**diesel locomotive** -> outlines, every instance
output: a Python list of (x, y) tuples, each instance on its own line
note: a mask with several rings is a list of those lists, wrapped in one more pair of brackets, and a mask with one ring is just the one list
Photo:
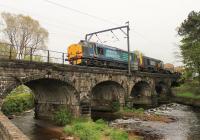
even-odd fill
[[(128, 65), (128, 52), (118, 48), (98, 43), (81, 40), (79, 43), (70, 45), (68, 48), (68, 60), (70, 64), (75, 65), (83, 65), (99, 67), (115, 68), (120, 69), (127, 69)], [(163, 61), (145, 56), (144, 56), (140, 53), (138, 53), (130, 52), (130, 62), (131, 70), (134, 71), (154, 72), (165, 73)]]

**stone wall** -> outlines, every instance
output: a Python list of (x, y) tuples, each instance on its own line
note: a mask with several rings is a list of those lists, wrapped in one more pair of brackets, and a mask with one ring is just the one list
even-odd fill
[(6, 116), (5, 117), (1, 111), (0, 113), (0, 140), (29, 140), (27, 136), (22, 133)]
[[(57, 106), (59, 104), (71, 105), (74, 109), (74, 113), (78, 116), (80, 111), (79, 110), (81, 101), (86, 99), (90, 104), (93, 97), (101, 97), (99, 96), (92, 96), (96, 94), (93, 92), (102, 92), (98, 95), (105, 94), (105, 93), (99, 89), (110, 89), (107, 83), (110, 82), (115, 84), (110, 86), (114, 86), (119, 92), (118, 98), (115, 98), (115, 94), (108, 94), (107, 100), (108, 99), (119, 99), (121, 104), (124, 104), (131, 94), (131, 92), (134, 87), (134, 85), (141, 81), (145, 81), (149, 86), (150, 88), (144, 91), (149, 97), (155, 93), (155, 87), (159, 82), (163, 81), (166, 85), (170, 86), (173, 75), (159, 74), (155, 73), (133, 72), (129, 75), (127, 74), (127, 70), (122, 70), (102, 68), (81, 66), (72, 65), (54, 64), (36, 62), (32, 62), (15, 60), (0, 60), (0, 99), (6, 97), (9, 92), (17, 86), (21, 84), (25, 84), (31, 88), (36, 95), (37, 107), (39, 115), (45, 114), (49, 116), (54, 109), (53, 107)], [(49, 110), (49, 112), (44, 112), (44, 110)], [(113, 93), (116, 91), (113, 88)], [(45, 78), (46, 82), (43, 81)], [(69, 94), (74, 93), (71, 95)]]

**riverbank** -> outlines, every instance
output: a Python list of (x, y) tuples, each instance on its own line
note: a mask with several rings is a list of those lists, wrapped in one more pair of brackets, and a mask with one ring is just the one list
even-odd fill
[[(171, 123), (176, 121), (176, 118), (174, 117), (158, 114), (157, 114), (153, 112), (142, 109), (142, 108), (138, 109), (134, 109), (124, 108), (124, 109), (115, 113), (110, 114), (112, 113), (105, 114), (105, 112), (103, 116), (108, 116), (115, 119), (106, 122), (100, 119), (95, 121), (90, 120), (86, 119), (87, 120), (81, 119), (76, 119), (71, 123), (64, 128), (64, 130), (66, 134), (66, 136), (72, 137), (76, 140), (80, 139), (93, 140), (140, 140), (145, 138), (146, 136), (145, 132), (141, 131), (130, 131), (125, 129), (119, 125), (113, 125), (113, 123), (111, 123), (116, 121), (114, 120), (135, 120), (143, 122), (157, 122), (166, 124), (167, 123)], [(157, 138), (160, 136), (152, 135), (154, 136), (151, 136), (152, 139)], [(117, 119), (112, 116), (116, 116), (120, 119)]]
[(169, 123), (165, 123), (157, 121), (145, 121), (138, 119), (134, 118), (124, 119), (118, 119), (111, 122), (111, 126), (114, 127), (121, 128), (131, 133), (139, 134), (139, 135), (143, 136), (143, 140), (157, 140), (166, 139), (175, 140), (179, 139), (184, 140), (189, 139), (198, 140), (200, 136), (200, 123), (199, 125), (200, 119), (200, 114), (199, 110), (195, 111), (192, 107), (174, 103), (170, 103), (170, 104), (161, 105), (161, 106), (147, 110), (145, 111), (148, 113), (161, 114), (159, 115), (169, 116), (177, 119), (174, 121)]
[(156, 121), (166, 123), (174, 122), (176, 119), (172, 117), (164, 115), (157, 114), (148, 112), (141, 108), (139, 109), (127, 109), (127, 108), (123, 110), (118, 112), (118, 115), (122, 117), (120, 118), (128, 119), (132, 118), (134, 119), (138, 119), (144, 121)]
[[(172, 104), (168, 104), (155, 108), (144, 110), (144, 114), (156, 114), (160, 116), (165, 116), (175, 118), (175, 121), (171, 122), (153, 121), (147, 120), (145, 119), (143, 120), (136, 117), (130, 118), (125, 117), (106, 122), (106, 128), (109, 127), (113, 129), (115, 128), (119, 130), (122, 129), (128, 133), (128, 140), (158, 140), (166, 138), (167, 139), (188, 139), (186, 138), (197, 140), (200, 136), (200, 113), (198, 110), (196, 111), (191, 107), (179, 104), (173, 103)], [(80, 140), (80, 138), (76, 137), (73, 138), (72, 135), (67, 135), (69, 134), (63, 132), (64, 127), (58, 127), (51, 123), (40, 120), (34, 119), (34, 112), (33, 110), (30, 112), (26, 112), (21, 115), (23, 116), (17, 116), (11, 120), (17, 127), (21, 129), (23, 133), (27, 135), (31, 140), (48, 140), (52, 139), (57, 140)], [(81, 125), (76, 125), (76, 128), (84, 128), (88, 129), (94, 127), (88, 127), (88, 125), (93, 126), (95, 122), (86, 123), (85, 127), (78, 127)], [(101, 124), (96, 125), (96, 129), (102, 130), (101, 126), (99, 127)], [(104, 126), (102, 132), (111, 132), (107, 130)], [(103, 140), (107, 140), (108, 137), (102, 137)], [(190, 131), (191, 128), (194, 131)], [(93, 130), (92, 133), (93, 135)]]
[(57, 126), (53, 123), (49, 121), (45, 120), (40, 120), (34, 119), (34, 110), (30, 110), (20, 114), (19, 116), (17, 115), (12, 119), (11, 120), (22, 132), (30, 138), (30, 140), (65, 140), (65, 135), (63, 131), (64, 127), (61, 127)]
[(195, 107), (200, 107), (200, 99), (194, 99), (186, 97), (177, 97), (175, 96), (172, 100), (172, 101), (180, 104), (187, 105)]
[(188, 105), (195, 107), (200, 107), (200, 86), (198, 82), (196, 81), (189, 81), (191, 82), (187, 82), (178, 87), (173, 88), (172, 91), (174, 97), (172, 98), (172, 102), (176, 102), (181, 104)]

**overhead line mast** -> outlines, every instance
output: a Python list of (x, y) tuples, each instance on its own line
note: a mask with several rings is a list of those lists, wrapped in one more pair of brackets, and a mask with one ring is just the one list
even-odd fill
[[(125, 33), (125, 35), (127, 39), (127, 43), (128, 57), (128, 72), (129, 76), (131, 74), (130, 59), (130, 45), (129, 32), (130, 30), (129, 25), (129, 21), (125, 23), (128, 25), (122, 26), (121, 26), (113, 28), (108, 29), (95, 32), (91, 33), (85, 35), (85, 39), (86, 41), (90, 41), (90, 40), (92, 37), (94, 35), (98, 37), (98, 34), (106, 32), (111, 32), (112, 34), (114, 30), (121, 30), (124, 35)], [(122, 30), (125, 29), (126, 29), (126, 31)]]

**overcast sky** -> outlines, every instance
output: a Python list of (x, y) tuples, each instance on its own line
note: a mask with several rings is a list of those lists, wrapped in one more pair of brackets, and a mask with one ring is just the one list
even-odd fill
[[(0, 0), (0, 12), (9, 12), (11, 13), (28, 15), (39, 21), (41, 25), (49, 31), (49, 38), (48, 45), (50, 50), (64, 51), (66, 52), (67, 48), (70, 44), (79, 42), (79, 40), (84, 39), (85, 34), (88, 33), (121, 25), (125, 25), (126, 20), (130, 22), (130, 40), (131, 50), (141, 50), (145, 55), (163, 60), (166, 63), (172, 63), (176, 65), (181, 65), (177, 61), (174, 54), (179, 48), (174, 44), (179, 44), (179, 40), (176, 29), (187, 16), (189, 12), (193, 10), (198, 11), (200, 10), (200, 0)], [(126, 42), (124, 35), (119, 31), (114, 32), (117, 38), (111, 33), (99, 35), (99, 38), (107, 44), (118, 47), (125, 50), (127, 49)], [(93, 42), (97, 40), (97, 38), (93, 38)]]

